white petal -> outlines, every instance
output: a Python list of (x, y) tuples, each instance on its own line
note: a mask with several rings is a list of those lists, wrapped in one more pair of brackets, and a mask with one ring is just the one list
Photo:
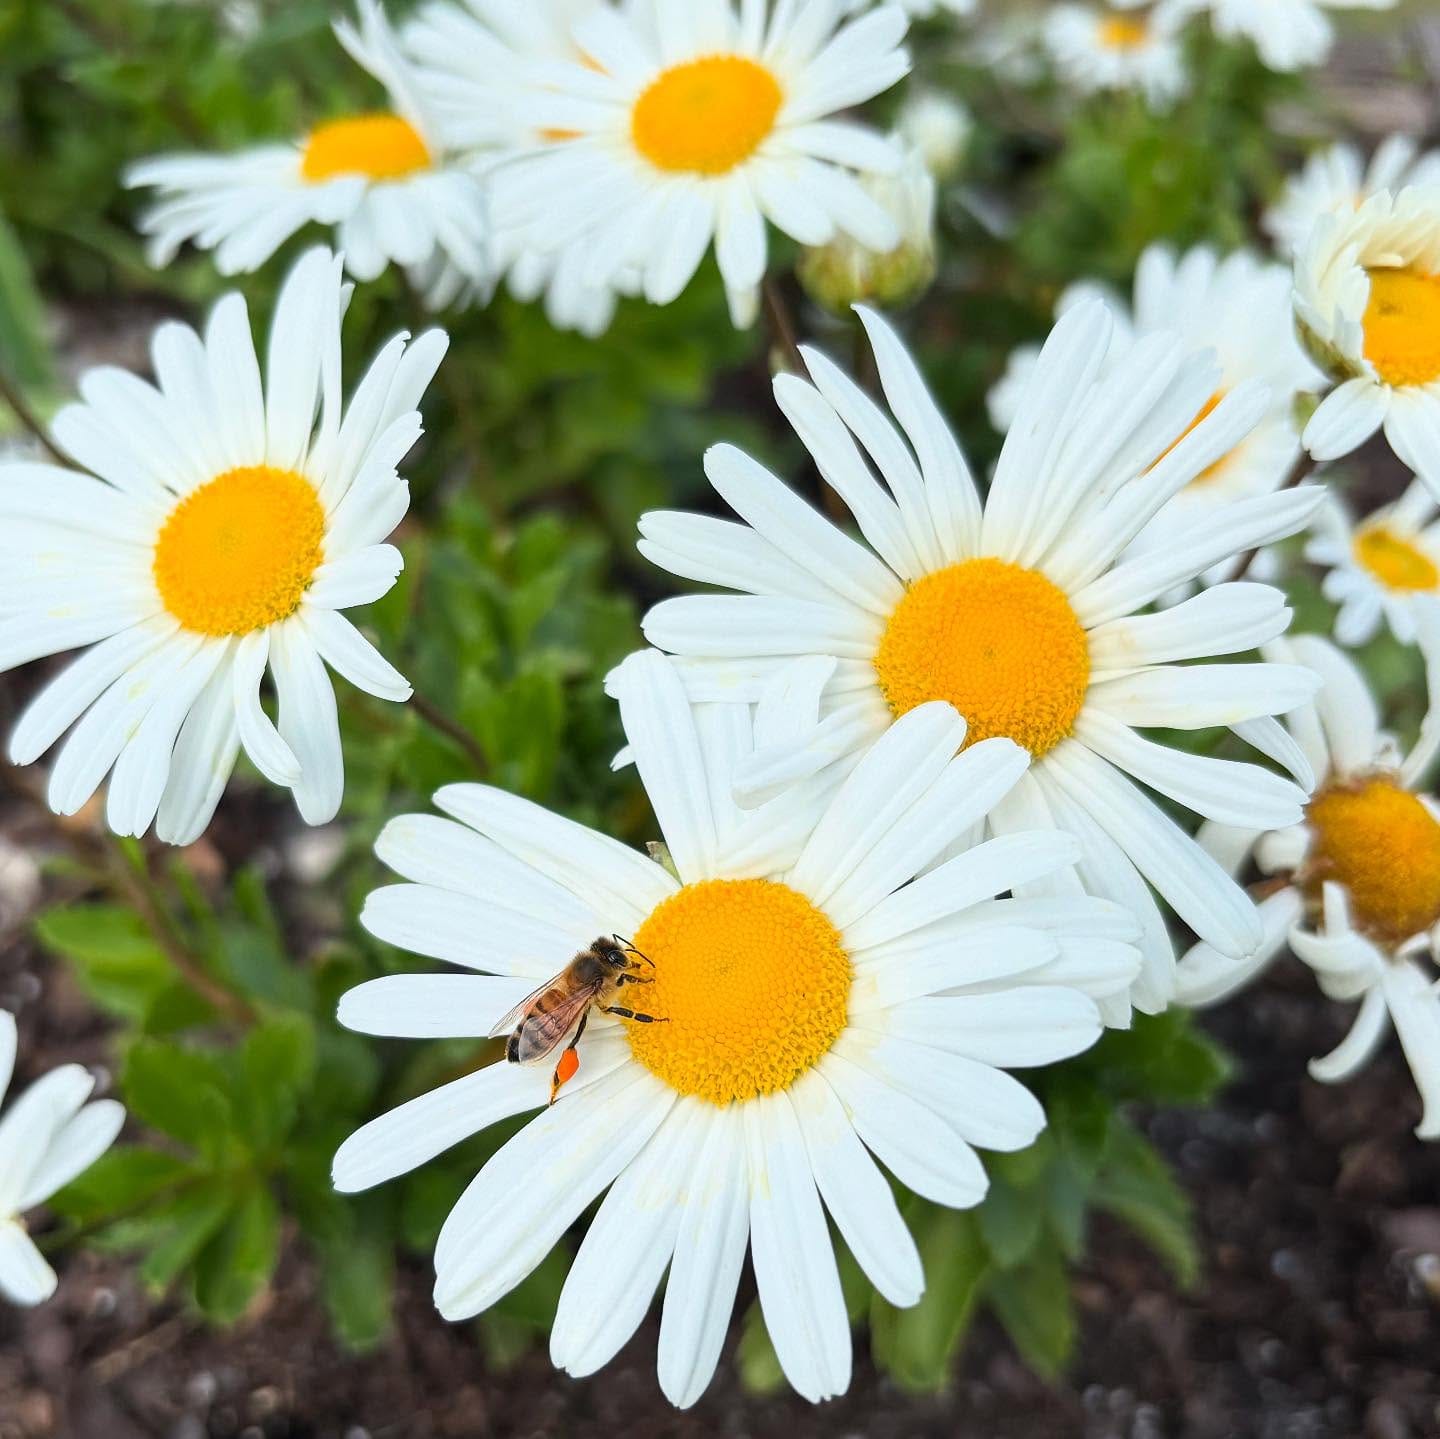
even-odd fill
[(58, 1282), (54, 1272), (20, 1225), (12, 1220), (0, 1221), (0, 1294), (13, 1303), (27, 1307), (41, 1304), (54, 1293)]

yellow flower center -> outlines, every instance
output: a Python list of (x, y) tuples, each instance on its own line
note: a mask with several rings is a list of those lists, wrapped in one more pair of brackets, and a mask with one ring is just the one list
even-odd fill
[(303, 179), (313, 184), (344, 175), (361, 175), (377, 180), (395, 179), (430, 167), (433, 159), (423, 138), (407, 120), (396, 114), (378, 113), (338, 119), (318, 126), (306, 139), (301, 169)]
[(709, 880), (687, 886), (655, 908), (632, 941), (654, 964), (640, 969), (654, 983), (624, 987), (617, 1002), (666, 1022), (626, 1024), (632, 1055), (678, 1093), (698, 1096), (720, 1107), (787, 1088), (821, 1059), (846, 1027), (852, 968), (835, 925), (807, 899), (781, 882), (753, 880)]
[(749, 158), (772, 131), (783, 97), (779, 83), (770, 70), (750, 59), (735, 55), (716, 55), (669, 67), (656, 77), (635, 103), (631, 124), (633, 140), (639, 152), (657, 168), (671, 173), (725, 174)]
[(1440, 920), (1440, 823), (1415, 794), (1401, 788), (1391, 776), (1375, 776), (1357, 783), (1324, 788), (1310, 803), (1307, 814), (1315, 833), (1314, 846), (1302, 880), (1311, 897), (1318, 897), (1326, 879), (1341, 883), (1348, 892), (1356, 924), (1382, 942), (1395, 945), (1428, 930)]
[(1099, 41), (1102, 46), (1113, 49), (1132, 49), (1140, 46), (1146, 41), (1148, 33), (1147, 26), (1142, 18), (1131, 16), (1113, 15), (1104, 20), (1099, 28)]
[(1370, 292), (1363, 320), (1363, 353), (1386, 383), (1393, 386), (1422, 385), (1440, 379), (1440, 276), (1403, 269), (1369, 269)]
[(1426, 591), (1440, 588), (1440, 569), (1433, 560), (1410, 541), (1380, 524), (1361, 529), (1354, 538), (1353, 549), (1356, 562), (1389, 589), (1407, 591)]
[(1063, 591), (1039, 572), (991, 557), (964, 561), (926, 576), (911, 585), (889, 619), (873, 663), (885, 698), (897, 718), (927, 700), (948, 700), (968, 722), (967, 745), (992, 736), (1008, 736), (1038, 759), (1069, 734), (1089, 688), (1090, 667), (1086, 634)]
[(153, 556), (153, 574), (165, 607), (186, 630), (216, 636), (244, 634), (286, 618), (296, 610), (323, 557), (324, 514), (313, 486), (301, 474), (264, 465), (229, 470), (190, 493), (175, 506), (159, 533)]

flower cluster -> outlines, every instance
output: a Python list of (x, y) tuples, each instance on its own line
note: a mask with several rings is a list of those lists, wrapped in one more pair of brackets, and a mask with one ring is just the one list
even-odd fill
[[(642, 619), (645, 642), (606, 679), (658, 837), (647, 852), (486, 783), (448, 784), (428, 811), (389, 819), (374, 848), (397, 881), (370, 892), (358, 921), (373, 938), (451, 969), (384, 975), (343, 994), (338, 1021), (363, 1035), (506, 1042), (493, 1060), (366, 1122), (334, 1154), (334, 1188), (352, 1194), (411, 1172), (481, 1131), (539, 1110), (497, 1147), (450, 1210), (435, 1244), (435, 1304), (452, 1321), (479, 1316), (521, 1283), (598, 1200), (558, 1302), (550, 1355), (569, 1374), (593, 1374), (635, 1334), (662, 1283), (658, 1382), (675, 1405), (694, 1404), (715, 1373), (748, 1250), (763, 1318), (784, 1376), (812, 1401), (848, 1388), (852, 1341), (832, 1226), (877, 1294), (900, 1308), (920, 1301), (926, 1277), (896, 1188), (956, 1210), (980, 1204), (992, 1174), (980, 1154), (1028, 1149), (1048, 1123), (1040, 1097), (1011, 1072), (1067, 1061), (1142, 1015), (1218, 1001), (1254, 979), (1288, 944), (1332, 999), (1360, 1001), (1353, 1031), (1312, 1073), (1329, 1083), (1356, 1072), (1393, 1021), (1424, 1102), (1421, 1137), (1440, 1138), (1440, 808), (1425, 788), (1440, 740), (1440, 184), (1436, 160), (1392, 140), (1367, 168), (1346, 148), (1313, 158), (1266, 217), (1276, 253), (1146, 247), (1128, 301), (1097, 282), (1065, 289), (1044, 344), (1017, 350), (989, 400), (1004, 445), (982, 478), (886, 309), (916, 303), (942, 266), (936, 215), (961, 162), (968, 121), (941, 97), (910, 101), (889, 135), (848, 116), (907, 75), (910, 20), (953, 25), (963, 0), (540, 0), (524, 5), (426, 0), (396, 29), (370, 0), (337, 39), (386, 91), (386, 105), (241, 154), (153, 157), (127, 177), (159, 195), (140, 223), (159, 266), (193, 243), (227, 276), (258, 269), (307, 224), (334, 226), (335, 246), (304, 251), (278, 290), (262, 366), (244, 298), (226, 293), (199, 329), (171, 320), (153, 334), (150, 377), (93, 368), (52, 424), (56, 455), (0, 462), (0, 671), (80, 650), (41, 684), (8, 738), (13, 764), (50, 763), (48, 805), (70, 817), (105, 787), (104, 821), (115, 834), (190, 845), (206, 832), (242, 756), (315, 826), (337, 816), (346, 784), (333, 671), (369, 695), (403, 704), (411, 686), (348, 617), (397, 584), (421, 401), (448, 348), (440, 329), (386, 341), (347, 395), (340, 338), (351, 289), (397, 267), (433, 308), (484, 302), (501, 281), (562, 326), (600, 337), (622, 298), (672, 303), (712, 253), (734, 324), (750, 325), (773, 273), (772, 230), (797, 243), (804, 286), (855, 331), (855, 373), (794, 335), (772, 395), (809, 468), (784, 479), (732, 443), (707, 450), (703, 474), (732, 516), (668, 508), (641, 515), (637, 549), (657, 570), (705, 590), (660, 599)], [(1197, 11), (1280, 70), (1317, 62), (1331, 43), (1326, 1), (1160, 0), (1156, 5), (1053, 6), (1035, 38), (1077, 93), (1130, 89), (1162, 108), (1187, 91), (1187, 27)], [(34, 1303), (56, 1280), (17, 1220), (100, 1156), (124, 1118), (73, 1065), (27, 1090), (0, 1123), (0, 1292)], [(1281, 577), (1302, 545), (1338, 608), (1334, 639), (1364, 645), (1384, 623), (1428, 674), (1428, 705), (1413, 744), (1394, 738), (1357, 667), (1326, 637), (1296, 634)], [(1332, 491), (1325, 468), (1381, 431), (1414, 483), (1357, 520)], [(0, 1092), (15, 1054), (14, 1020), (0, 1011)], [(813, 469), (824, 509), (801, 496)]]

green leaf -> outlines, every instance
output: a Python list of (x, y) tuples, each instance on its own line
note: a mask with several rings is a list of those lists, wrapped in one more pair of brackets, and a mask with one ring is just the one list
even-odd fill
[(1224, 1051), (1197, 1028), (1190, 1014), (1175, 1007), (1158, 1016), (1136, 1015), (1131, 1030), (1109, 1030), (1087, 1056), (1083, 1065), (1089, 1073), (1097, 1073), (1112, 1093), (1120, 1097), (1161, 1103), (1196, 1105), (1208, 1102), (1229, 1078), (1232, 1066)]
[(302, 1096), (308, 1088), (315, 1066), (315, 1039), (313, 1023), (301, 1014), (286, 1014), (267, 1019), (248, 1033), (236, 1054), (241, 1080), (234, 1097), (240, 1127), (255, 1151), (264, 1154), (280, 1143), (294, 1124)]
[(197, 1257), (195, 1272), (195, 1298), (205, 1317), (220, 1325), (233, 1323), (242, 1316), (268, 1282), (279, 1256), (280, 1215), (274, 1199), (267, 1186), (256, 1182), (244, 1193), (220, 1230)]
[(750, 1305), (743, 1320), (741, 1336), (736, 1355), (736, 1361), (741, 1382), (748, 1393), (766, 1395), (779, 1391), (785, 1383), (784, 1373), (765, 1324), (758, 1300)]
[(235, 1202), (234, 1193), (227, 1182), (220, 1180), (190, 1191), (144, 1216), (144, 1229), (157, 1237), (138, 1270), (142, 1282), (154, 1293), (163, 1293), (192, 1262), (225, 1221)]
[(1006, 1269), (1022, 1261), (1040, 1241), (1046, 1216), (1045, 1192), (1042, 1184), (1043, 1174), (1037, 1173), (1026, 1185), (1017, 1185), (997, 1176), (980, 1207), (976, 1211), (985, 1245), (997, 1265)]
[(1076, 1326), (1066, 1267), (1057, 1249), (1043, 1248), (1020, 1266), (990, 1274), (985, 1296), (1022, 1357), (1042, 1377), (1053, 1378), (1061, 1371), (1073, 1348)]
[(224, 1067), (212, 1056), (157, 1039), (141, 1039), (130, 1047), (122, 1073), (121, 1086), (125, 1101), (136, 1118), (182, 1142), (215, 1163), (229, 1150), (235, 1116), (228, 1093), (232, 1085)]
[(45, 385), (50, 377), (51, 362), (45, 332), (44, 308), (33, 280), (28, 261), (15, 232), (0, 214), (0, 366), (23, 387)]
[(926, 1279), (925, 1291), (917, 1305), (901, 1310), (876, 1297), (871, 1313), (871, 1343), (875, 1360), (901, 1387), (914, 1392), (937, 1392), (949, 1381), (984, 1281), (990, 1270), (990, 1259), (974, 1215), (918, 1202), (909, 1220), (920, 1251)]
[(156, 1195), (185, 1181), (196, 1173), (191, 1166), (170, 1154), (136, 1145), (112, 1148), (49, 1201), (49, 1207), (65, 1217), (87, 1224), (136, 1208)]
[(1178, 1282), (1187, 1289), (1199, 1278), (1200, 1260), (1193, 1232), (1192, 1210), (1189, 1198), (1177, 1183), (1165, 1160), (1144, 1137), (1127, 1122), (1116, 1121), (1107, 1155), (1092, 1196), (1095, 1205), (1116, 1215), (1142, 1235), (1174, 1272)]

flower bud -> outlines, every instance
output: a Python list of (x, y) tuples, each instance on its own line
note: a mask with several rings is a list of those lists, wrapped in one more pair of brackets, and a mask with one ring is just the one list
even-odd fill
[(917, 150), (907, 147), (900, 168), (892, 174), (869, 173), (861, 179), (866, 191), (894, 220), (900, 233), (899, 243), (888, 252), (876, 252), (843, 232), (825, 245), (805, 248), (796, 271), (809, 297), (836, 313), (845, 314), (855, 303), (866, 302), (893, 309), (917, 298), (933, 281), (936, 271), (935, 228), (936, 185)]
[(916, 91), (906, 102), (900, 112), (897, 129), (900, 138), (919, 153), (924, 164), (937, 181), (943, 182), (956, 178), (963, 165), (973, 124), (968, 111), (959, 101), (938, 91)]

